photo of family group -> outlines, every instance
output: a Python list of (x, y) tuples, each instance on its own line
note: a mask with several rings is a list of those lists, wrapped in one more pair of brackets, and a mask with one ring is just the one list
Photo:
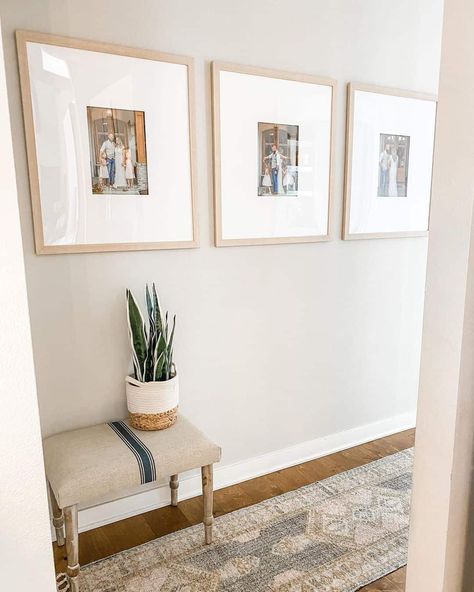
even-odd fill
[(122, 195), (148, 195), (147, 155), (146, 150), (145, 115), (144, 111), (137, 111), (98, 107), (87, 107), (91, 179), (92, 190), (93, 194)]
[(258, 122), (259, 163), (258, 196), (298, 196), (298, 150), (299, 126), (275, 123), (266, 123)]
[(407, 192), (410, 139), (410, 136), (398, 135), (380, 134), (380, 150), (378, 166), (379, 168), (377, 197), (407, 197)]

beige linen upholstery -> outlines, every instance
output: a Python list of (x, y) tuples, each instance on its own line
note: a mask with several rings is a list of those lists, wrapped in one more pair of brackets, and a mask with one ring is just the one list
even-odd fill
[[(44, 451), (46, 475), (60, 508), (78, 504), (83, 508), (108, 499), (116, 499), (140, 487), (141, 483), (139, 465), (133, 453), (108, 424), (94, 426), (58, 434), (44, 440)], [(131, 429), (150, 451), (155, 461), (157, 481), (188, 470), (212, 464), (220, 460), (221, 450), (184, 417), (180, 415), (175, 425), (165, 430), (148, 432)]]

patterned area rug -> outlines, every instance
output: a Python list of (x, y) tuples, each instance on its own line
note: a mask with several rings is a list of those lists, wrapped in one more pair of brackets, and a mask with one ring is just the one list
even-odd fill
[(353, 592), (406, 564), (413, 448), (288, 493), (217, 518), (215, 522), (214, 544), (206, 547), (203, 543), (203, 527), (199, 524), (81, 568), (80, 592), (310, 592)]

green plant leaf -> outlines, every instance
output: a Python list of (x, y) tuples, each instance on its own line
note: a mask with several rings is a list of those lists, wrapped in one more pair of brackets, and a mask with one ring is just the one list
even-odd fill
[(162, 352), (155, 362), (154, 371), (154, 379), (155, 381), (159, 381), (163, 380), (163, 369), (165, 361), (165, 352)]
[(157, 356), (158, 357), (161, 353), (165, 352), (166, 355), (167, 345), (162, 333), (160, 333), (157, 338), (156, 348)]
[(153, 296), (151, 293), (148, 284), (146, 284), (146, 301), (148, 314), (149, 326), (147, 345), (148, 349), (148, 353), (146, 373), (146, 380), (150, 381), (154, 380), (155, 372), (154, 370), (157, 357), (155, 353), (158, 336), (157, 333), (158, 331), (156, 321), (156, 307), (158, 302), (158, 298), (156, 294), (156, 290), (153, 283)]
[(154, 321), (157, 335), (158, 334), (163, 332), (163, 325), (161, 313), (161, 309), (158, 295), (156, 290), (155, 283), (153, 283), (152, 288), (153, 301), (154, 315)]
[(173, 324), (171, 332), (167, 345), (168, 352), (171, 352), (172, 350), (174, 336), (176, 323), (176, 315), (174, 315), (173, 320)]
[(150, 333), (151, 334), (155, 333), (156, 329), (155, 318), (154, 303), (151, 296), (148, 284), (146, 284), (146, 302), (148, 313)]
[(141, 312), (135, 299), (131, 291), (127, 289), (126, 293), (129, 336), (132, 349), (132, 355), (133, 363), (137, 380), (145, 381), (145, 374), (147, 358), (147, 339), (144, 321)]
[(153, 282), (151, 292), (148, 283), (145, 288), (145, 297), (148, 316), (148, 331), (139, 307), (131, 291), (127, 289), (127, 308), (129, 335), (132, 351), (132, 359), (135, 376), (140, 381), (147, 382), (155, 380), (162, 381), (170, 379), (173, 362), (173, 343), (176, 321), (176, 316), (173, 317), (173, 324), (170, 334), (169, 330), (168, 311), (163, 318), (155, 285)]

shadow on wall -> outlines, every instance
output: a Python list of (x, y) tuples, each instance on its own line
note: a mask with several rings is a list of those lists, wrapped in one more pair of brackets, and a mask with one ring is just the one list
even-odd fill
[[(474, 589), (474, 563), (472, 559), (474, 556), (474, 479), (471, 479), (471, 486), (468, 510), (467, 535), (467, 541), (465, 553), (464, 570), (462, 582), (462, 592), (472, 592)], [(471, 464), (474, 460), (474, 439), (472, 445)]]

